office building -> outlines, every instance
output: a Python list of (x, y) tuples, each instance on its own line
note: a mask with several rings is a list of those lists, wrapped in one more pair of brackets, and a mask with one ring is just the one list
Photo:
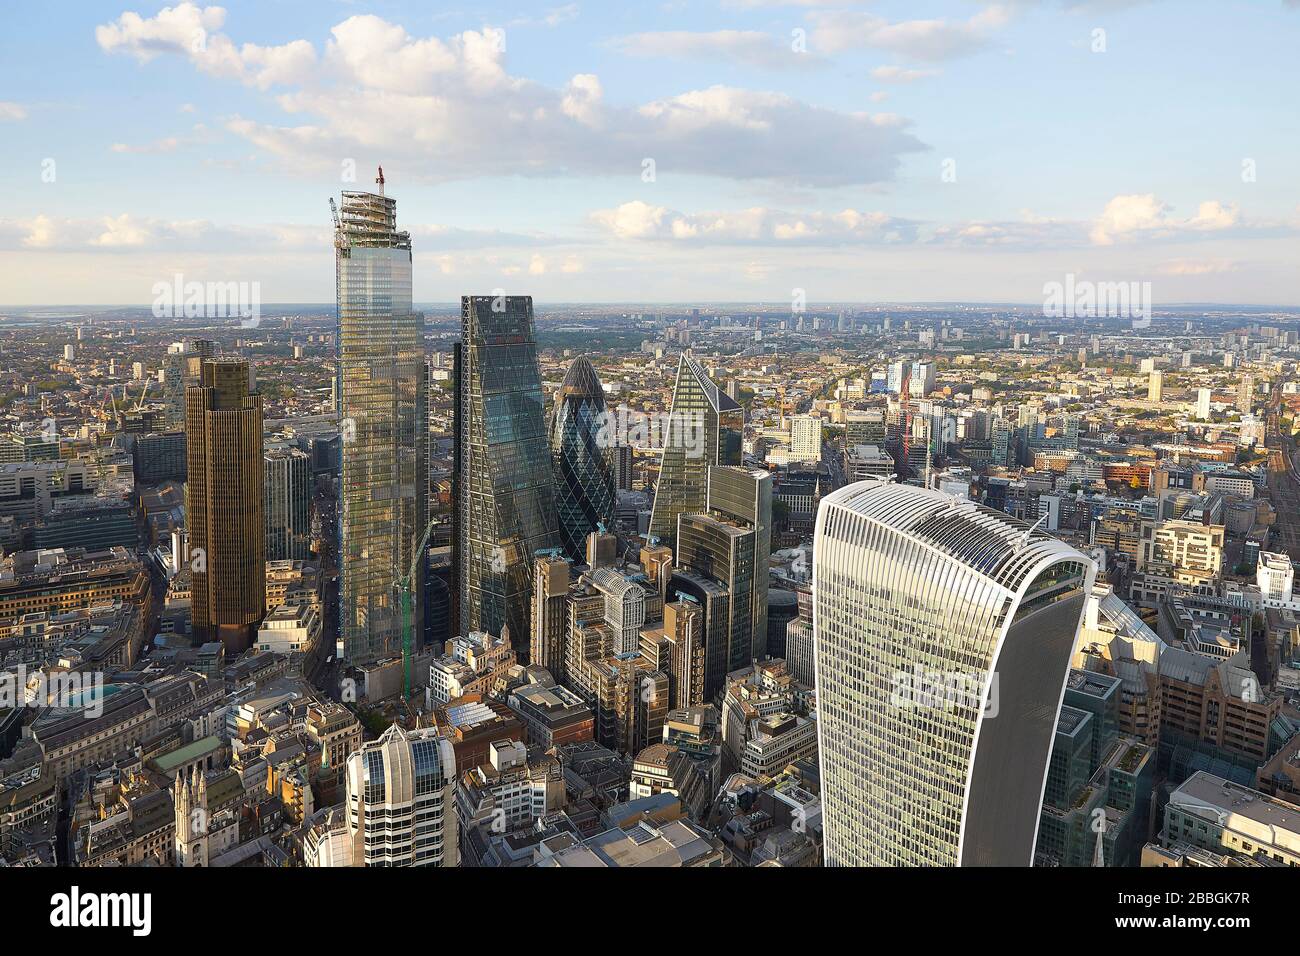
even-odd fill
[(1164, 825), (1159, 837), (1164, 848), (1186, 845), (1224, 854), (1293, 867), (1300, 866), (1300, 806), (1234, 783), (1205, 771), (1197, 771), (1171, 794), (1165, 808)]
[(701, 513), (707, 506), (709, 468), (716, 465), (740, 465), (744, 415), (742, 407), (719, 389), (696, 359), (684, 352), (680, 359), (675, 383), (669, 428), (664, 447), (649, 529), (650, 542), (671, 546), (675, 540), (678, 516), (684, 513)]
[(711, 467), (705, 513), (679, 515), (676, 566), (719, 583), (729, 595), (724, 641), (706, 645), (705, 683), (704, 692), (707, 699), (721, 687), (727, 673), (744, 667), (766, 655), (768, 571), (771, 541), (771, 475), (765, 471), (732, 466)]
[(198, 339), (174, 344), (169, 350), (164, 360), (164, 400), (166, 408), (166, 422), (168, 429), (180, 430), (185, 427), (185, 391), (188, 386), (198, 384), (202, 361), (216, 357), (216, 345), (212, 340)]
[(550, 443), (555, 483), (555, 501), (559, 516), (560, 545), (571, 559), (582, 562), (587, 537), (591, 532), (612, 530), (616, 492), (613, 468), (605, 449), (614, 430), (606, 419), (604, 394), (595, 370), (584, 356), (572, 362), (556, 395), (550, 428)]
[(543, 401), (534, 335), (533, 304), (530, 296), (467, 296), (462, 298), (462, 341), (457, 347), (454, 496), (458, 634), (481, 630), (499, 634), (506, 625), (522, 654), (527, 655), (531, 632), (531, 592), (534, 555), (540, 550), (557, 548), (561, 541), (550, 450), (544, 422)]
[(1266, 604), (1282, 605), (1291, 604), (1293, 600), (1294, 568), (1289, 555), (1284, 553), (1261, 552), (1257, 561), (1256, 577), (1262, 598)]
[(455, 799), (457, 772), (452, 744), (432, 728), (405, 731), (395, 723), (376, 741), (365, 743), (347, 759), (347, 828), (353, 844), (352, 859), (357, 866), (414, 866), (455, 867), (458, 863), (458, 833)]
[[(408, 574), (427, 521), (427, 373), (421, 337), (424, 317), (411, 308), (411, 244), (408, 232), (396, 230), (396, 200), (384, 195), (381, 170), (378, 193), (344, 192), (335, 235), (337, 296), (337, 394), (342, 437), (339, 511), (340, 637), (345, 658), (360, 663), (395, 654), (402, 650), (402, 612), (394, 585)], [(411, 587), (413, 641), (423, 636), (424, 562), (415, 562), (416, 576)]]
[(310, 552), (310, 534), (309, 517), (312, 482), (309, 456), (299, 449), (290, 447), (273, 447), (266, 450), (264, 456), (265, 488), (266, 560), (307, 560)]
[(814, 463), (821, 461), (822, 447), (822, 420), (818, 417), (810, 415), (796, 415), (791, 420), (791, 430), (790, 461)]
[(893, 458), (882, 448), (876, 445), (852, 445), (847, 447), (844, 453), (844, 469), (846, 479), (850, 482), (862, 481), (871, 478), (891, 476), (895, 474)]
[(247, 362), (233, 358), (202, 361), (199, 383), (186, 388), (187, 481), (186, 506), (191, 578), (191, 632), (195, 645), (219, 640), (230, 654), (251, 648), (265, 611), (265, 557), (263, 423), (263, 397), (249, 390), (249, 368)]
[(1064, 543), (1000, 513), (932, 490), (873, 481), (846, 486), (825, 498), (818, 514), (814, 548), (814, 627), (826, 865), (1031, 865), (1056, 717), (1084, 604), (1096, 569), (1090, 559)]

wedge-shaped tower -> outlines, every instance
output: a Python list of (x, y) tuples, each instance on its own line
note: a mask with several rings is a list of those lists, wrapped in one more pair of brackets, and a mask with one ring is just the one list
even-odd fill
[(740, 465), (744, 414), (740, 405), (718, 388), (695, 358), (684, 352), (680, 358), (673, 396), (649, 530), (649, 535), (663, 545), (670, 546), (676, 541), (678, 515), (701, 513), (707, 509), (709, 467), (717, 465)]
[(849, 485), (824, 498), (817, 514), (814, 548), (814, 636), (826, 864), (831, 865), (1031, 865), (1055, 725), (1085, 602), (1096, 571), (1091, 560), (1073, 548), (1006, 515), (938, 491), (872, 480)]

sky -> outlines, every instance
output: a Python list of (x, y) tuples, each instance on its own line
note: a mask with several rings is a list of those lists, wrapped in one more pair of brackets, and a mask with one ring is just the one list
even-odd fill
[(500, 289), (546, 302), (764, 302), (1041, 301), (1046, 283), (1076, 280), (1151, 282), (1152, 301), (1300, 306), (1300, 130), (1294, 98), (1300, 86), (1300, 0), (934, 0), (672, 0), (642, 3), (349, 0), (232, 0), (225, 5), (61, 1), (6, 5), (0, 40), (0, 305), (147, 304), (158, 281), (257, 282), (262, 302), (331, 302), (335, 291), (329, 196), (371, 188), (380, 163), (402, 227), (412, 232), (415, 300), (437, 303)]

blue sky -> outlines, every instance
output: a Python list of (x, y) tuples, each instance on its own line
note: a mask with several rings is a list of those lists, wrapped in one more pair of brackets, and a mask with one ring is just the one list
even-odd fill
[(633, 4), (260, 1), (218, 6), (64, 2), (10, 7), (0, 49), (0, 303), (146, 303), (157, 280), (259, 281), (264, 301), (329, 301), (334, 287), (327, 198), (345, 188), (368, 188), (381, 161), (403, 225), (414, 233), (416, 299), (437, 302), (498, 287), (550, 301), (783, 301), (802, 288), (810, 302), (905, 300), (1035, 301), (1066, 273), (1098, 280), (1150, 280), (1156, 304), (1199, 301), (1300, 305), (1300, 204), (1296, 1), (1180, 2), (725, 0)]

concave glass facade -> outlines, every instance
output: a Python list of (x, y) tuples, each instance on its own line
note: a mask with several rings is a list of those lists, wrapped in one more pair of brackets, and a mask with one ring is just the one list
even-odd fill
[(999, 512), (935, 491), (872, 480), (847, 486), (824, 499), (818, 513), (814, 549), (814, 636), (826, 864), (833, 865), (1031, 865), (1053, 733), (1084, 602), (1096, 570), (1090, 559), (1069, 546)]

